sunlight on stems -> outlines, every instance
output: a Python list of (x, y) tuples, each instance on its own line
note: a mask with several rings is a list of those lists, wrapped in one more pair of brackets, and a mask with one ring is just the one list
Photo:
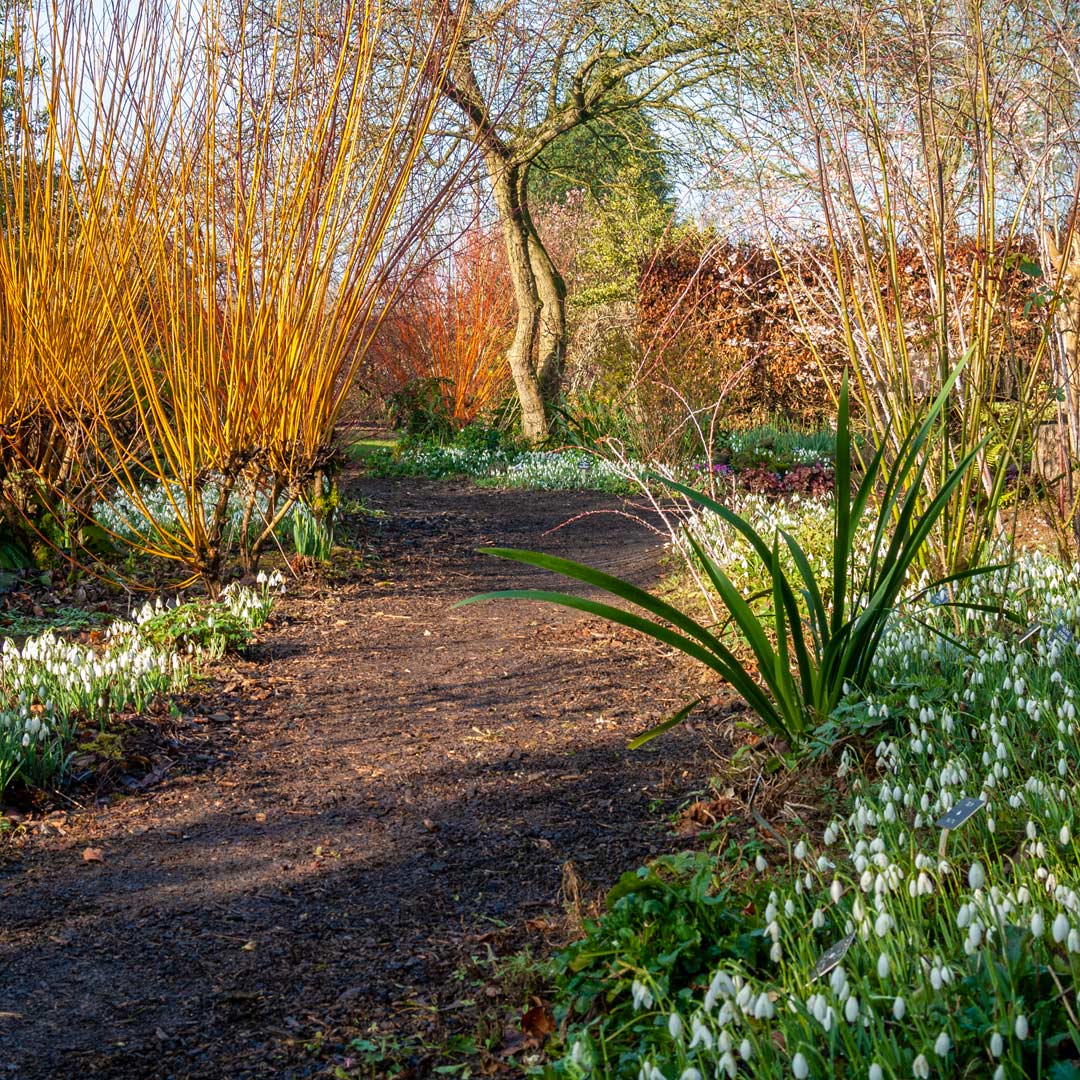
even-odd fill
[[(822, 71), (796, 46), (794, 61), (802, 112), (816, 153), (817, 197), (824, 216), (827, 250), (816, 272), (830, 276), (843, 342), (871, 432), (879, 445), (893, 442), (922, 404), (941, 386), (961, 354), (968, 365), (940, 419), (939, 460), (925, 475), (927, 502), (959, 461), (990, 432), (996, 449), (977, 453), (977, 482), (961, 485), (943, 515), (935, 543), (937, 561), (948, 570), (976, 564), (987, 544), (1007, 531), (1002, 509), (1007, 473), (1025, 468), (1024, 453), (1046, 404), (1046, 315), (1028, 308), (1017, 314), (1026, 248), (1022, 230), (1029, 221), (1030, 178), (1020, 177), (1007, 223), (1001, 224), (999, 129), (1003, 121), (992, 88), (997, 80), (1014, 78), (1019, 60), (984, 38), (985, 13), (977, 3), (956, 14), (950, 28), (961, 58), (943, 55), (925, 9), (912, 12), (904, 41), (879, 40), (862, 28), (847, 69)], [(913, 52), (914, 96), (900, 101), (875, 76), (882, 49)], [(773, 248), (794, 304), (805, 310), (794, 273), (783, 265), (783, 249)], [(974, 118), (972, 131), (961, 130), (955, 118), (958, 107)], [(1036, 339), (1033, 347), (1018, 348), (1020, 334)], [(1007, 412), (994, 407), (1005, 399), (1012, 404)], [(813, 315), (799, 310), (805, 328)], [(823, 361), (819, 348), (808, 336), (808, 344)]]
[[(331, 464), (333, 427), (381, 315), (380, 290), (448, 189), (446, 181), (399, 216), (456, 38), (457, 24), (447, 8), (393, 10), (382, 4), (301, 5), (271, 17), (245, 2), (234, 10), (217, 0), (179, 11), (162, 2), (137, 6), (116, 3), (96, 17), (68, 0), (52, 0), (17, 35), (18, 135), (2, 143), (6, 175), (13, 176), (6, 215), (26, 224), (5, 230), (0, 272), (9, 317), (10, 354), (19, 358), (0, 400), (6, 412), (42, 413), (80, 447), (79, 478), (99, 504), (117, 497), (147, 519), (137, 546), (215, 584), (221, 569), (227, 503), (233, 491), (270, 493), (265, 526), (252, 542), (242, 529), (249, 565), (290, 504)], [(171, 503), (167, 521), (156, 521), (142, 491), (151, 485)], [(208, 507), (202, 489), (212, 479), (221, 496)], [(43, 483), (55, 480), (48, 470), (24, 459)]]

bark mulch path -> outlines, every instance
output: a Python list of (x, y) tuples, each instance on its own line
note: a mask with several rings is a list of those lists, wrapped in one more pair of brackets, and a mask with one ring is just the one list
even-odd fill
[[(530, 943), (542, 953), (545, 929), (557, 925), (564, 865), (572, 862), (587, 897), (676, 840), (660, 829), (660, 814), (700, 788), (716, 762), (720, 730), (708, 724), (679, 730), (636, 754), (625, 749), (628, 738), (684, 701), (690, 688), (674, 660), (635, 636), (551, 606), (504, 602), (452, 609), (452, 602), (485, 589), (544, 582), (544, 575), (474, 553), (484, 543), (539, 548), (593, 562), (647, 584), (656, 578), (660, 548), (655, 536), (620, 515), (584, 512), (620, 508), (619, 500), (588, 494), (489, 491), (466, 484), (352, 479), (348, 492), (388, 515), (365, 525), (370, 559), (344, 583), (298, 589), (245, 659), (224, 662), (179, 716), (159, 721), (173, 757), (130, 796), (43, 821), (0, 868), (0, 1074), (16, 1077), (204, 1078), (309, 1077), (379, 1061), (371, 1046), (400, 1044), (409, 1076), (425, 1076), (448, 1055), (445, 1039), (468, 1031), (485, 1009), (467, 1002), (504, 991), (483, 981), (484, 960)], [(343, 1045), (357, 1035), (367, 1037), (367, 1057)], [(496, 1031), (489, 1063), (499, 1058)]]

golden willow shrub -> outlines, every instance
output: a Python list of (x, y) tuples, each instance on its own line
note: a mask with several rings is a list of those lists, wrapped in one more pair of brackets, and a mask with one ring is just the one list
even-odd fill
[[(232, 531), (249, 566), (291, 503), (321, 483), (332, 458), (333, 426), (380, 319), (380, 289), (447, 190), (447, 180), (428, 177), (422, 197), (409, 185), (457, 33), (448, 9), (337, 2), (278, 5), (277, 11), (216, 0), (174, 6), (161, 0), (136, 5), (110, 0), (99, 11), (71, 0), (51, 0), (8, 28), (15, 62), (12, 131), (2, 142), (7, 225), (0, 251), (0, 293), (5, 375), (0, 401), (21, 424), (42, 417), (78, 457), (60, 492), (70, 511), (87, 513), (73, 493), (88, 488), (94, 501), (111, 505), (143, 551), (178, 563), (189, 581), (199, 576), (215, 589)], [(7, 448), (42, 483), (57, 488), (57, 475), (16, 444)], [(246, 506), (241, 526), (232, 511), (238, 499)]]

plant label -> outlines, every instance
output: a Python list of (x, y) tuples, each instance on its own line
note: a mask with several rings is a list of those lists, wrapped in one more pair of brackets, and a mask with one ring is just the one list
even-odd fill
[(959, 801), (936, 822), (937, 827), (947, 830), (953, 830), (964, 823), (980, 809), (985, 805), (981, 798), (968, 797)]
[(854, 931), (835, 943), (820, 956), (816, 963), (811, 976), (812, 981), (828, 973), (838, 965), (849, 950), (855, 939), (856, 935)]

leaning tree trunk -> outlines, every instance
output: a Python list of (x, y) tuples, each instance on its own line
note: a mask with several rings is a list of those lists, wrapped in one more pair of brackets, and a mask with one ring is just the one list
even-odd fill
[(535, 367), (542, 397), (547, 405), (558, 399), (562, 383), (567, 339), (566, 320), (566, 285), (539, 236), (528, 208), (527, 185), (528, 165), (519, 170), (516, 178), (518, 201), (522, 222), (527, 235), (529, 260), (541, 306), (539, 317), (536, 363)]
[(515, 334), (507, 357), (522, 408), (522, 427), (525, 438), (534, 444), (546, 440), (550, 433), (550, 406), (557, 400), (561, 387), (566, 347), (566, 288), (564, 280), (546, 250), (529, 213), (527, 198), (527, 165), (518, 165), (489, 149), (487, 164), (502, 225), (517, 309)]
[[(503, 233), (517, 309), (517, 322), (507, 357), (522, 411), (522, 431), (527, 440), (536, 444), (547, 439), (550, 432), (548, 406), (556, 400), (560, 388), (566, 341), (565, 284), (544, 246), (529, 215), (527, 199), (527, 174), (532, 161), (518, 159), (496, 131), (478, 86), (468, 46), (459, 49), (451, 77), (441, 91), (466, 114), (481, 147)], [(474, 0), (467, 0), (462, 15), (467, 24), (476, 16)]]

